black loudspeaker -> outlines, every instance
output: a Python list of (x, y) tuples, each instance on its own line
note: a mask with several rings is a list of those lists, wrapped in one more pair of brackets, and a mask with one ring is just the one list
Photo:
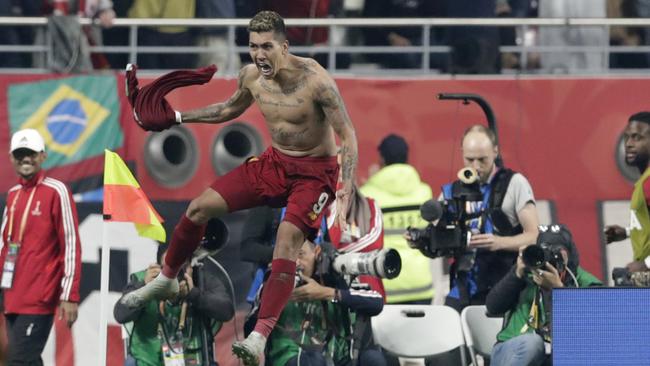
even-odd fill
[[(168, 130), (147, 134), (140, 145), (134, 142), (135, 156), (142, 157), (144, 169), (139, 168), (140, 172), (139, 181), (146, 193), (151, 199), (166, 200), (189, 200), (197, 196), (204, 190), (218, 177), (227, 173), (244, 162), (250, 157), (261, 154), (264, 149), (264, 142), (256, 127), (248, 123), (238, 121), (219, 126), (201, 125), (186, 125), (176, 126)], [(136, 166), (139, 164), (136, 157)]]
[(250, 125), (240, 122), (235, 122), (221, 129), (215, 138), (211, 147), (211, 160), (215, 173), (219, 176), (223, 175), (241, 164), (251, 157), (261, 154), (264, 148), (262, 138), (256, 129)]
[(143, 150), (145, 167), (148, 173), (156, 183), (167, 188), (175, 188), (180, 187), (187, 183), (195, 174), (198, 166), (199, 154), (197, 142), (192, 133), (189, 129), (183, 126), (177, 126), (161, 132), (151, 133), (146, 138)]

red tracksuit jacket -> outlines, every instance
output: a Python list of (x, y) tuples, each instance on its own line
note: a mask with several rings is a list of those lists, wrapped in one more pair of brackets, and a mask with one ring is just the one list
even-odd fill
[(0, 264), (4, 264), (7, 253), (9, 212), (20, 190), (21, 191), (15, 206), (12, 235), (14, 240), (18, 239), (23, 213), (32, 190), (36, 189), (29, 211), (15, 269), (12, 287), (8, 289), (2, 289), (4, 296), (4, 313), (9, 314), (53, 314), (60, 301), (78, 302), (81, 270), (81, 253), (76, 206), (68, 189), (61, 181), (47, 177), (42, 170), (35, 177), (28, 181), (21, 179), (20, 183), (9, 190), (2, 221), (0, 247)]
[[(384, 234), (382, 213), (380, 208), (373, 199), (366, 197), (368, 201), (370, 209), (370, 228), (369, 232), (359, 238), (355, 238), (350, 242), (341, 242), (342, 233), (338, 225), (334, 225), (334, 221), (336, 216), (336, 200), (329, 207), (327, 219), (328, 232), (332, 243), (336, 249), (346, 253), (363, 252), (367, 252), (375, 250), (383, 249), (383, 238)], [(373, 276), (363, 275), (359, 277), (360, 282), (370, 285), (371, 289), (380, 293), (385, 300), (385, 290), (381, 279)]]

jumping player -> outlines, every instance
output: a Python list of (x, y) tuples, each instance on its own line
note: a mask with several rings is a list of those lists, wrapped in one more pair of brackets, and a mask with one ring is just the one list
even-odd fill
[[(287, 207), (285, 216), (278, 229), (270, 275), (264, 287), (258, 319), (254, 330), (244, 341), (233, 344), (233, 352), (247, 365), (258, 365), (265, 343), (293, 289), (297, 254), (305, 239), (312, 238), (319, 228), (323, 212), (336, 196), (338, 211), (337, 222), (344, 227), (357, 164), (357, 144), (354, 128), (335, 83), (325, 70), (315, 60), (295, 56), (289, 53), (283, 19), (274, 11), (261, 11), (253, 17), (249, 24), (249, 48), (253, 64), (242, 67), (238, 79), (238, 89), (227, 101), (191, 111), (177, 112), (175, 120), (170, 120), (166, 127), (179, 123), (222, 123), (238, 117), (255, 101), (264, 115), (272, 140), (271, 146), (261, 156), (254, 158), (217, 180), (197, 198), (192, 201), (174, 231), (161, 275), (145, 286), (125, 296), (122, 301), (131, 306), (156, 298), (168, 298), (178, 292), (177, 272), (182, 265), (192, 254), (198, 245), (208, 220), (228, 213), (261, 205)], [(336, 192), (339, 169), (335, 132), (340, 139), (342, 189)]]

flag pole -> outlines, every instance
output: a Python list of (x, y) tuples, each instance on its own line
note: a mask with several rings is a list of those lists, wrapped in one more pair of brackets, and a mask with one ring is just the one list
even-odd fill
[(110, 255), (108, 227), (111, 221), (122, 222), (131, 222), (135, 224), (135, 228), (139, 235), (163, 242), (167, 239), (161, 217), (155, 210), (131, 172), (117, 153), (105, 149), (103, 211), (101, 269), (99, 343), (99, 366), (106, 366), (107, 334), (108, 317), (111, 313), (108, 306)]
[(98, 357), (99, 355), (98, 365), (102, 366), (106, 366), (107, 338), (107, 332), (108, 318), (107, 320), (108, 306), (109, 274), (110, 268), (109, 264), (110, 260), (110, 249), (108, 243), (108, 224), (105, 216), (102, 225), (101, 274), (100, 295), (100, 309), (99, 340)]

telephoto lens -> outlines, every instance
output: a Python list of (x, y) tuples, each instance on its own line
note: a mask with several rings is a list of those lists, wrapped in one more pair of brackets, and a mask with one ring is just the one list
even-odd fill
[(351, 275), (370, 275), (382, 278), (392, 279), (398, 276), (401, 270), (401, 258), (399, 254), (395, 249), (389, 248), (363, 253), (347, 253), (339, 255), (334, 259), (333, 267), (337, 273)]

